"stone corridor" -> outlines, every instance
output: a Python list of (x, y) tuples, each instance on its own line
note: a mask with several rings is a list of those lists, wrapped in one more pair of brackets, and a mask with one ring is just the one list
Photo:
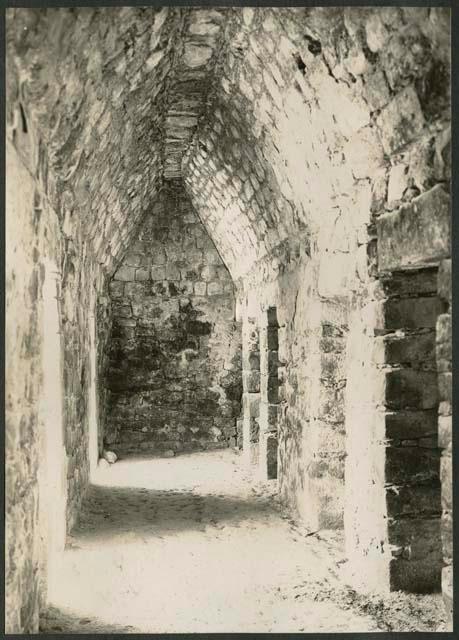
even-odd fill
[[(390, 630), (396, 625), (400, 629), (436, 630), (442, 624), (440, 595), (410, 602), (412, 608), (400, 617), (365, 614), (363, 607), (351, 606), (352, 597), (343, 602), (339, 577), (344, 555), (342, 534), (307, 532), (281, 513), (273, 498), (276, 494), (276, 482), (251, 482), (239, 454), (227, 449), (222, 451), (189, 454), (170, 459), (129, 458), (102, 469), (85, 499), (79, 524), (70, 536), (56, 580), (56, 591), (50, 594), (50, 607), (42, 616), (42, 632), (208, 633), (245, 632), (354, 632)], [(317, 597), (328, 590), (328, 598)]]
[(453, 520), (452, 495), (451, 67), (450, 11), (447, 7), (124, 7), (12, 8), (6, 9), (6, 500), (6, 632), (134, 630), (281, 631), (450, 630), (452, 625)]

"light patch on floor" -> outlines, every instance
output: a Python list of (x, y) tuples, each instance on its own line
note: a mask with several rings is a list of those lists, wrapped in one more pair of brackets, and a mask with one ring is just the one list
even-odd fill
[[(51, 605), (67, 615), (67, 625), (80, 632), (87, 632), (90, 621), (97, 621), (91, 628), (92, 632), (125, 631), (151, 633), (202, 632), (359, 632), (379, 630), (375, 619), (317, 597), (317, 584), (332, 590), (338, 583), (335, 569), (340, 550), (335, 541), (314, 535), (308, 536), (282, 516), (274, 499), (277, 489), (275, 480), (263, 485), (251, 483), (241, 465), (241, 457), (229, 450), (181, 456), (171, 459), (140, 459), (122, 460), (100, 472), (86, 500), (79, 525), (70, 538), (61, 569), (60, 589), (51, 595)], [(310, 598), (307, 586), (311, 582)]]

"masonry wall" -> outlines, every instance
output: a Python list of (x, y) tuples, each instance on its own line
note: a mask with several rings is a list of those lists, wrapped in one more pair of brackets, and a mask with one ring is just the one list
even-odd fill
[(241, 374), (240, 334), (235, 321), (234, 295), (231, 277), (185, 193), (180, 180), (166, 186), (141, 227), (128, 252), (110, 284), (113, 326), (109, 347), (109, 366), (106, 376), (109, 394), (105, 439), (106, 445), (119, 454), (175, 452), (199, 450), (236, 445), (236, 422), (241, 410), (242, 379)]
[[(6, 179), (7, 240), (6, 247), (6, 380), (5, 395), (6, 407), (5, 434), (6, 492), (5, 496), (6, 536), (6, 562), (5, 573), (6, 595), (6, 628), (11, 632), (32, 632), (37, 627), (40, 586), (37, 571), (41, 561), (39, 517), (39, 464), (43, 435), (40, 408), (42, 381), (41, 345), (43, 338), (43, 313), (41, 292), (46, 270), (40, 260), (44, 254), (54, 259), (58, 247), (51, 242), (56, 229), (55, 214), (30, 174), (16, 148), (8, 140), (7, 145), (8, 168)], [(25, 316), (30, 320), (26, 325), (23, 321)]]
[[(64, 485), (57, 488), (66, 511), (58, 514), (69, 530), (75, 522), (89, 477), (88, 449), (89, 323), (89, 286), (94, 286), (91, 263), (84, 264), (80, 253), (62, 237), (58, 216), (42, 180), (32, 177), (34, 143), (30, 133), (13, 129), (7, 152), (7, 294), (6, 354), (8, 374), (6, 382), (7, 414), (6, 460), (7, 464), (6, 505), (7, 517), (7, 629), (16, 632), (24, 630), (32, 632), (37, 628), (39, 602), (46, 588), (46, 541), (41, 518), (49, 497), (44, 493), (41, 478), (49, 465), (54, 465), (65, 478)], [(42, 289), (45, 276), (56, 278), (57, 285), (53, 303), (58, 307), (60, 334), (55, 335), (56, 351), (61, 354), (62, 386), (54, 388), (63, 415), (53, 416), (50, 406), (55, 403), (44, 396), (43, 377), (48, 364), (43, 348), (45, 332)], [(51, 436), (57, 420), (63, 431), (62, 435), (65, 450), (58, 452), (58, 459), (46, 460), (47, 441)]]
[[(436, 375), (430, 358), (431, 371), (414, 372), (433, 337), (432, 329), (441, 310), (434, 289), (424, 292), (414, 289), (406, 295), (421, 297), (419, 337), (402, 343), (415, 359), (400, 363), (372, 360), (379, 338), (393, 330), (384, 324), (386, 311), (402, 332), (411, 321), (402, 316), (412, 302), (380, 302), (387, 295), (377, 293), (384, 273), (432, 265), (448, 255), (450, 112), (449, 12), (439, 9), (364, 8), (252, 9), (234, 10), (225, 32), (226, 45), (219, 59), (220, 85), (206, 119), (184, 161), (185, 181), (196, 207), (247, 301), (247, 318), (262, 318), (269, 306), (276, 306), (285, 317), (279, 317), (279, 375), (284, 377), (278, 424), (279, 481), (282, 498), (312, 526), (343, 526), (343, 514), (355, 576), (366, 576), (381, 587), (417, 589), (438, 588), (441, 563), (439, 552), (438, 466), (439, 452), (435, 438), (436, 424), (422, 423), (415, 438), (401, 437), (406, 446), (400, 453), (381, 439), (372, 421), (378, 419), (378, 404), (388, 413), (397, 393), (404, 404), (404, 388), (424, 388), (426, 397), (415, 410), (437, 413)], [(414, 521), (392, 526), (393, 516), (384, 484), (391, 481), (392, 461), (397, 454), (416, 460), (410, 467), (411, 479), (416, 485), (417, 465), (427, 464), (432, 500), (427, 506), (419, 495)], [(389, 225), (384, 239), (375, 222)], [(398, 364), (414, 371), (387, 372)], [(400, 512), (409, 510), (409, 492), (404, 493), (406, 501)], [(392, 358), (401, 342), (388, 345)], [(369, 549), (375, 549), (374, 565), (370, 560)], [(399, 549), (411, 547), (410, 558)]]
[[(8, 537), (7, 581), (12, 586), (10, 630), (36, 630), (38, 596), (36, 430), (28, 429), (18, 404), (30, 395), (27, 418), (34, 427), (40, 390), (40, 285), (46, 256), (59, 271), (59, 315), (62, 329), (63, 399), (68, 525), (74, 523), (88, 479), (88, 421), (89, 323), (98, 298), (98, 372), (106, 370), (108, 344), (114, 347), (110, 395), (99, 394), (100, 447), (116, 443), (122, 413), (138, 426), (120, 446), (133, 447), (133, 437), (149, 452), (161, 430), (161, 446), (178, 448), (178, 429), (165, 441), (168, 410), (159, 404), (166, 393), (181, 401), (190, 389), (215, 409), (219, 424), (204, 417), (201, 435), (187, 433), (189, 446), (221, 446), (233, 438), (239, 392), (232, 373), (241, 367), (232, 357), (240, 347), (239, 329), (223, 330), (230, 322), (229, 290), (224, 293), (222, 326), (212, 314), (221, 279), (189, 276), (161, 245), (151, 254), (142, 246), (128, 258), (108, 297), (104, 277), (114, 274), (137, 226), (147, 213), (174, 224), (179, 234), (166, 242), (200, 266), (198, 238), (191, 248), (175, 215), (177, 207), (192, 216), (183, 196), (169, 195), (155, 212), (162, 176), (182, 175), (194, 209), (231, 274), (242, 308), (244, 347), (244, 440), (261, 477), (277, 472), (283, 503), (312, 528), (345, 526), (351, 577), (389, 588), (438, 589), (441, 564), (438, 531), (442, 526), (445, 599), (451, 605), (451, 440), (450, 285), (447, 275), (450, 256), (450, 50), (448, 10), (439, 8), (326, 8), (228, 8), (190, 15), (170, 9), (9, 10), (8, 19), (7, 113), (9, 202), (11, 248), (8, 252), (7, 313), (29, 325), (7, 324), (7, 353), (18, 392), (7, 389), (7, 458), (15, 471), (7, 481), (7, 513), (16, 535)], [(146, 350), (149, 389), (130, 388), (132, 407), (117, 386), (138, 380)], [(268, 310), (277, 308), (277, 357), (269, 339)], [(167, 384), (153, 354), (172, 357)], [(220, 376), (206, 368), (204, 349), (216, 352)], [(268, 388), (276, 365), (278, 402), (268, 402)], [(121, 377), (119, 346), (134, 374), (130, 379)], [(173, 54), (181, 36), (187, 38), (183, 56)], [(215, 342), (205, 322), (220, 326)], [(252, 327), (257, 335), (258, 351), (250, 346)], [(397, 476), (399, 467), (411, 471), (406, 477)], [(199, 124), (182, 164), (182, 154)], [(27, 279), (18, 265), (29, 265)], [(186, 225), (202, 230), (194, 219)], [(111, 330), (111, 308), (117, 317)], [(112, 406), (114, 422), (105, 413)], [(439, 468), (442, 502), (439, 508)]]

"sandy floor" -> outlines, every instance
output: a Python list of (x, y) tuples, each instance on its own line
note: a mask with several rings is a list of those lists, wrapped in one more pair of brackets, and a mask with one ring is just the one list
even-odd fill
[[(53, 633), (74, 631), (82, 633), (125, 632), (162, 633), (185, 632), (356, 632), (384, 630), (435, 630), (441, 622), (438, 596), (394, 601), (392, 623), (384, 602), (362, 598), (338, 581), (338, 567), (342, 557), (339, 537), (325, 534), (308, 535), (280, 513), (275, 500), (276, 482), (253, 485), (244, 473), (239, 456), (228, 450), (164, 459), (122, 460), (101, 472), (96, 484), (90, 488), (78, 528), (72, 532), (55, 593), (51, 593), (51, 605), (41, 621), (41, 632)], [(398, 619), (396, 605), (405, 610), (410, 601), (415, 609)]]

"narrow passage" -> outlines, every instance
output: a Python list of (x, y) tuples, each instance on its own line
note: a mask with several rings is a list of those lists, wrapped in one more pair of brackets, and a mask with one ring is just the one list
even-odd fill
[[(339, 589), (337, 570), (341, 556), (339, 534), (325, 538), (299, 530), (279, 510), (275, 498), (276, 482), (253, 484), (245, 474), (240, 457), (230, 450), (185, 455), (170, 459), (125, 459), (101, 471), (97, 483), (91, 486), (84, 504), (79, 525), (71, 534), (65, 554), (59, 591), (51, 595), (51, 605), (42, 618), (41, 632), (133, 632), (156, 633), (189, 632), (353, 632), (378, 630), (378, 620), (342, 604), (334, 604), (333, 592)], [(328, 590), (330, 596), (318, 597)]]

